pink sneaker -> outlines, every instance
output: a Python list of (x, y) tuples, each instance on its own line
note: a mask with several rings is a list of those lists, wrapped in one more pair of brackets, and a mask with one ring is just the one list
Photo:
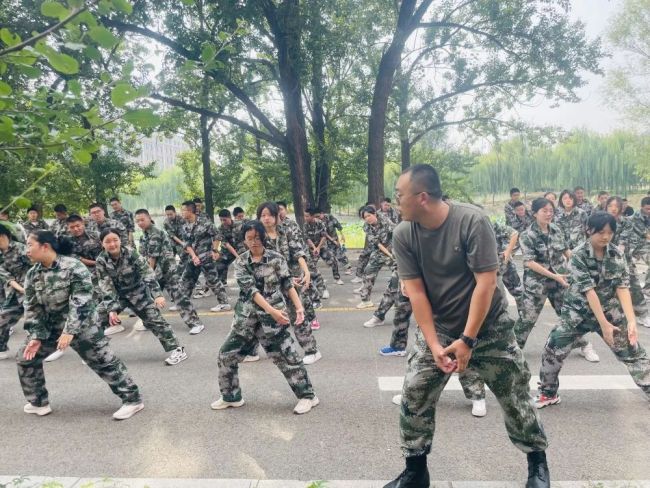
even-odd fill
[(320, 325), (319, 321), (316, 319), (312, 321), (311, 326), (311, 330), (319, 330), (321, 326)]

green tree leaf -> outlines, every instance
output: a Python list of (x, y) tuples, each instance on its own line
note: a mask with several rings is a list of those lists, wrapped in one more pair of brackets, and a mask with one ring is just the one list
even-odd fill
[(152, 128), (158, 126), (160, 123), (160, 117), (154, 113), (152, 109), (138, 109), (129, 111), (123, 116), (123, 120), (136, 126), (142, 129)]
[(92, 156), (90, 152), (83, 150), (78, 150), (73, 152), (73, 156), (75, 160), (83, 164), (87, 164), (91, 162), (92, 160)]
[(23, 197), (17, 197), (14, 202), (17, 207), (22, 209), (26, 209), (30, 207), (32, 204), (31, 200), (27, 198)]
[(4, 97), (10, 95), (12, 91), (12, 89), (10, 85), (2, 81), (0, 81), (0, 96)]
[(113, 6), (118, 10), (122, 12), (130, 15), (131, 14), (133, 10), (133, 6), (126, 0), (112, 0)]
[(0, 39), (4, 43), (9, 47), (19, 44), (21, 41), (20, 35), (14, 34), (6, 28), (2, 28), (0, 31)]
[(117, 44), (118, 40), (108, 29), (102, 26), (96, 26), (89, 29), (88, 34), (94, 41), (102, 47), (106, 49), (111, 49)]
[(52, 1), (46, 1), (41, 4), (41, 14), (47, 17), (60, 18), (69, 15), (69, 11), (61, 3)]
[(45, 55), (50, 65), (57, 71), (61, 73), (70, 75), (78, 73), (79, 69), (79, 65), (77, 60), (69, 55), (57, 52), (52, 49), (47, 51)]
[(138, 88), (133, 87), (130, 83), (121, 82), (121, 83), (116, 84), (111, 93), (111, 99), (114, 105), (118, 107), (123, 107), (130, 102), (147, 95), (148, 90), (144, 87)]

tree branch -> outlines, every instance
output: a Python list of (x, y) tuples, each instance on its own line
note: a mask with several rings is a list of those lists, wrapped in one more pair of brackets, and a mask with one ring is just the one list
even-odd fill
[(449, 126), (459, 125), (464, 124), (470, 122), (483, 121), (487, 122), (489, 121), (496, 122), (500, 124), (505, 124), (507, 123), (497, 118), (491, 117), (485, 117), (478, 116), (476, 117), (471, 117), (459, 120), (438, 122), (430, 125), (421, 131), (410, 141), (410, 146), (414, 145), (423, 137), (430, 132), (434, 130)]
[(432, 22), (420, 23), (418, 27), (428, 28), (447, 27), (460, 29), (486, 38), (498, 46), (501, 50), (518, 58), (521, 57), (520, 54), (510, 49), (496, 36), (488, 32), (486, 32), (468, 25), (445, 21), (434, 21)]

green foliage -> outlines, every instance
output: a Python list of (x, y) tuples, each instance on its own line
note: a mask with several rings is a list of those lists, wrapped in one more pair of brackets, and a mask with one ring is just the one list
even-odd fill
[(121, 195), (121, 199), (124, 206), (129, 209), (146, 208), (156, 214), (162, 214), (165, 206), (171, 204), (179, 208), (180, 204), (184, 199), (179, 188), (179, 184), (183, 179), (183, 171), (178, 165), (163, 171), (154, 178), (142, 180), (136, 190), (136, 194), (132, 195)]

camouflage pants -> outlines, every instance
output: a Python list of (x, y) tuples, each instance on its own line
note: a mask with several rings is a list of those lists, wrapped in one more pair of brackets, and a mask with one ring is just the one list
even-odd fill
[(396, 300), (400, 292), (399, 278), (395, 269), (393, 270), (386, 289), (385, 290), (377, 310), (374, 312), (374, 316), (381, 320), (385, 320), (386, 315), (395, 303)]
[(367, 247), (365, 247), (359, 256), (357, 264), (356, 273), (356, 277), (363, 278), (365, 269), (368, 263), (372, 251)]
[(183, 270), (181, 280), (185, 288), (185, 292), (188, 297), (192, 296), (195, 287), (201, 273), (204, 275), (207, 286), (215, 295), (219, 304), (228, 304), (228, 296), (224, 285), (219, 278), (217, 265), (211, 257), (205, 259), (200, 266), (196, 266), (191, 260), (187, 261)]
[[(70, 346), (100, 378), (106, 382), (113, 392), (122, 400), (123, 404), (136, 404), (142, 402), (138, 387), (134, 382), (125, 365), (114, 353), (109, 346), (109, 341), (97, 327), (93, 326), (94, 331), (89, 331), (74, 337)], [(61, 328), (57, 333), (53, 334), (47, 339), (42, 341), (40, 349), (32, 360), (23, 360), (23, 352), (29, 341), (27, 340), (17, 355), (17, 362), (18, 374), (25, 398), (31, 405), (39, 407), (49, 404), (48, 392), (45, 385), (45, 378), (43, 364), (44, 359), (57, 349), (57, 341), (62, 330)]]
[(400, 350), (405, 350), (407, 346), (408, 336), (408, 329), (412, 312), (410, 300), (401, 293), (398, 274), (395, 268), (392, 273), (378, 309), (374, 314), (379, 319), (384, 320), (387, 312), (395, 304), (395, 309), (393, 321), (393, 331), (391, 336), (390, 347)]
[(161, 288), (167, 291), (179, 310), (180, 316), (189, 329), (203, 324), (202, 323), (195, 308), (186, 292), (185, 288), (182, 284), (177, 268), (173, 267), (165, 271), (159, 281)]
[[(563, 314), (561, 322), (550, 333), (544, 349), (540, 371), (540, 391), (548, 396), (553, 396), (557, 393), (559, 386), (559, 375), (565, 359), (575, 346), (575, 342), (589, 332), (595, 332), (602, 336), (601, 328), (595, 319), (572, 321), (568, 314)], [(637, 342), (636, 348), (632, 346), (628, 340), (627, 322), (623, 319), (610, 321), (616, 326), (620, 328), (620, 332), (614, 332), (614, 343), (610, 348), (618, 360), (624, 364), (636, 384), (645, 394), (650, 402), (650, 360), (644, 348)]]
[(317, 263), (312, 256), (308, 256), (306, 260), (311, 276), (311, 280), (314, 286), (314, 290), (312, 292), (312, 300), (316, 303), (320, 302), (323, 293), (327, 288), (324, 280), (322, 276), (317, 267)]
[[(490, 388), (497, 398), (503, 411), (506, 429), (513, 444), (523, 452), (542, 451), (547, 448), (547, 440), (537, 410), (533, 405), (529, 389), (530, 372), (514, 336), (512, 320), (505, 313), (500, 315), (489, 334), (481, 337), (470, 359), (469, 366)], [(436, 407), (440, 396), (451, 375), (443, 372), (438, 368), (420, 330), (418, 329), (414, 348), (409, 357), (402, 395), (400, 418), (400, 429), (402, 450), (406, 457), (425, 455), (430, 452), (435, 428)], [(439, 332), (438, 337), (443, 348), (447, 346), (455, 339)]]
[(24, 310), (22, 303), (22, 294), (19, 300), (14, 294), (14, 297), (6, 302), (4, 306), (0, 309), (0, 353), (8, 350), (7, 344), (9, 340), (10, 330), (13, 327), (18, 323), (23, 316)]
[(276, 324), (267, 314), (254, 314), (248, 317), (235, 316), (231, 330), (220, 349), (218, 359), (220, 392), (225, 401), (241, 401), (242, 395), (238, 375), (238, 365), (246, 357), (246, 351), (250, 349), (252, 341), (258, 340), (268, 355), (283, 374), (297, 398), (314, 398), (314, 392), (306, 370), (298, 353), (295, 348), (293, 340), (286, 327)]
[[(120, 311), (128, 308), (134, 312), (138, 318), (142, 320), (145, 327), (153, 333), (162, 345), (165, 351), (170, 351), (180, 347), (178, 340), (173, 330), (170, 325), (163, 317), (160, 311), (155, 305), (151, 297), (142, 291), (128, 296), (119, 298), (120, 306)], [(104, 305), (100, 303), (98, 310), (101, 325), (104, 329), (109, 327), (109, 322), (108, 311)]]
[(227, 284), (227, 278), (229, 266), (234, 262), (236, 258), (232, 254), (228, 253), (222, 253), (220, 260), (216, 262), (218, 276), (220, 281), (225, 285)]
[(319, 259), (321, 258), (332, 268), (333, 276), (335, 280), (340, 280), (340, 275), (338, 261), (334, 253), (326, 246), (320, 249), (320, 253), (317, 257), (312, 254), (312, 258), (314, 261), (314, 266), (317, 266)]
[(363, 280), (360, 296), (362, 301), (369, 301), (376, 278), (379, 272), (383, 266), (393, 266), (393, 260), (382, 252), (378, 250), (372, 252), (364, 271)]
[[(528, 272), (524, 272), (524, 292), (519, 309), (519, 318), (515, 325), (515, 333), (520, 348), (523, 348), (543, 308), (547, 298), (558, 316), (560, 315), (565, 289), (557, 282), (539, 275), (531, 276)], [(576, 345), (576, 347), (583, 347), (589, 342), (583, 338)]]
[(637, 266), (634, 259), (628, 259), (630, 282), (630, 292), (634, 309), (635, 315), (640, 318), (644, 318), (648, 315), (647, 304), (645, 299), (644, 290), (641, 285)]
[(333, 243), (332, 241), (328, 241), (327, 244), (328, 248), (333, 252), (338, 262), (342, 265), (347, 269), (351, 269), (351, 265), (345, 251), (344, 247), (340, 243)]
[(517, 271), (516, 266), (512, 259), (505, 263), (500, 255), (499, 260), (499, 276), (501, 277), (503, 284), (510, 294), (515, 299), (518, 309), (522, 303), (524, 293), (524, 289), (520, 278)]

